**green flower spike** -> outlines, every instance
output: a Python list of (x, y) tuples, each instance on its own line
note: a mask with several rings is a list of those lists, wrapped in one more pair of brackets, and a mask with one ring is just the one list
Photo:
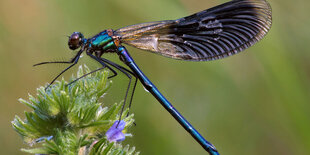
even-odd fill
[[(17, 115), (12, 123), (13, 127), (22, 138), (24, 142), (31, 147), (27, 149), (22, 149), (22, 151), (34, 154), (86, 155), (95, 155), (99, 154), (118, 155), (123, 155), (140, 154), (135, 151), (135, 147), (129, 147), (129, 145), (124, 147), (120, 144), (115, 142), (109, 142), (105, 134), (115, 121), (118, 121), (122, 103), (112, 105), (111, 107), (104, 107), (100, 100), (102, 100), (104, 95), (111, 85), (111, 81), (107, 79), (109, 71), (105, 70), (89, 75), (69, 85), (65, 80), (58, 81), (45, 91), (44, 87), (38, 88), (36, 97), (29, 95), (28, 101), (21, 99), (19, 101), (34, 110), (30, 112), (25, 112), (25, 119), (23, 120)], [(128, 109), (123, 112), (123, 117), (126, 124), (122, 132), (128, 135), (127, 130), (134, 123), (133, 114), (126, 117)], [(90, 72), (89, 68), (80, 66), (76, 77), (80, 77), (86, 73)]]

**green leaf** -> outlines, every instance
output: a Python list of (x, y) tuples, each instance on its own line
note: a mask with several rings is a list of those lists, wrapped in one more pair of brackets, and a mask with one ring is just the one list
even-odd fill
[(27, 149), (21, 149), (21, 151), (34, 154), (54, 154), (55, 152), (47, 150), (45, 149), (47, 148), (42, 147), (41, 148)]

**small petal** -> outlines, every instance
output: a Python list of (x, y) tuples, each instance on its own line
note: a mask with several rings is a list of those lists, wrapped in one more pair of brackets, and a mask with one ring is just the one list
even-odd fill
[(125, 136), (123, 132), (122, 134), (122, 131), (124, 128), (126, 124), (126, 122), (122, 120), (119, 122), (120, 121), (115, 121), (111, 128), (107, 131), (105, 135), (106, 135), (108, 140), (111, 142), (119, 142), (125, 140)]
[(38, 138), (34, 141), (36, 141), (36, 143), (38, 143), (42, 142), (46, 140), (48, 141), (52, 139), (54, 137), (52, 136), (46, 136)]
[(121, 132), (117, 132), (111, 137), (110, 137), (109, 141), (111, 142), (115, 141), (116, 142), (120, 142), (124, 140), (125, 140), (125, 135)]

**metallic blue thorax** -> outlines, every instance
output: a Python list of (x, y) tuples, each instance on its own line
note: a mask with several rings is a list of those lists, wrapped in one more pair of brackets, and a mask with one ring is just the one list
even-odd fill
[(98, 50), (105, 51), (109, 49), (115, 49), (116, 47), (116, 45), (115, 45), (112, 37), (108, 34), (107, 30), (106, 30), (104, 31), (103, 31), (93, 37), (89, 40), (90, 44), (89, 45), (90, 48)]

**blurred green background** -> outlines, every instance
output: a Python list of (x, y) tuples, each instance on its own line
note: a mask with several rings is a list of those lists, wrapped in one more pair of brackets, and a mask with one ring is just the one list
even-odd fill
[[(267, 36), (253, 47), (235, 56), (211, 62), (184, 62), (171, 59), (128, 47), (132, 56), (143, 71), (184, 116), (209, 140), (217, 147), (221, 154), (237, 155), (244, 154), (259, 155), (263, 154), (300, 155), (310, 154), (310, 54), (309, 50), (310, 40), (310, 1), (304, 0), (269, 0), (273, 10), (273, 26)], [(33, 94), (37, 87), (51, 81), (66, 65), (49, 65), (33, 68), (33, 64), (44, 61), (69, 59), (75, 54), (67, 48), (67, 36), (76, 31), (82, 31), (87, 38), (107, 28), (117, 29), (128, 25), (145, 22), (179, 18), (211, 7), (227, 1), (219, 0), (87, 0), (0, 0), (0, 68), (1, 72), (0, 89), (0, 146), (1, 154), (25, 154), (19, 151), (21, 147), (27, 147), (13, 129), (10, 123), (16, 115), (22, 116), (27, 107), (18, 102), (18, 98), (27, 98), (29, 92)], [(139, 83), (137, 88), (132, 109), (135, 115), (137, 125), (130, 130), (135, 135), (122, 143), (128, 143), (135, 146), (144, 154), (177, 154), (182, 155), (206, 153), (192, 138), (161, 106)], [(127, 81), (125, 77), (121, 75), (113, 79), (113, 85), (103, 102), (107, 103), (120, 102), (123, 98)], [(95, 68), (100, 66), (84, 56), (79, 64), (87, 63), (90, 67)], [(64, 75), (64, 79), (69, 79), (76, 71), (76, 67)], [(119, 62), (117, 56), (109, 54), (106, 58)]]

